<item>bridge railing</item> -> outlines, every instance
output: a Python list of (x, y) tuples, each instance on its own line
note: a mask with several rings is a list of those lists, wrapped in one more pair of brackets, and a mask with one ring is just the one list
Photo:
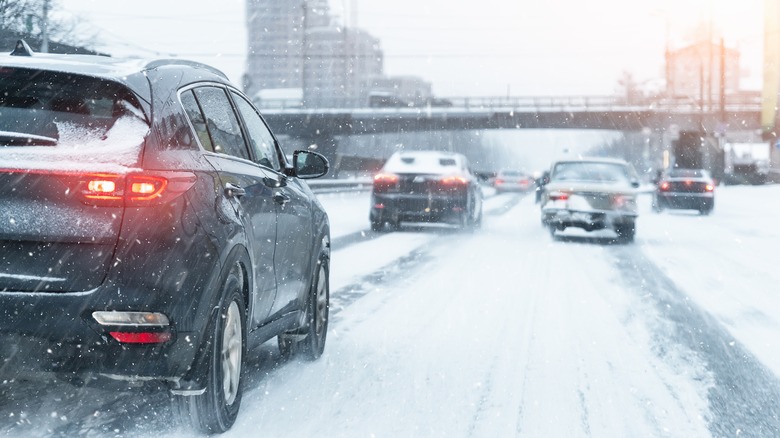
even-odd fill
[[(629, 99), (619, 96), (606, 95), (602, 96), (539, 96), (517, 97), (498, 96), (478, 97), (455, 97), (441, 98), (417, 104), (399, 105), (357, 105), (354, 99), (330, 100), (327, 106), (307, 106), (301, 100), (291, 99), (268, 99), (254, 102), (262, 109), (269, 110), (312, 112), (343, 110), (362, 111), (398, 112), (428, 110), (445, 111), (460, 111), (511, 110), (519, 112), (601, 111), (632, 111), (649, 110), (679, 112), (715, 112), (720, 110), (718, 102), (704, 102), (694, 96), (656, 97), (644, 97)], [(728, 96), (725, 102), (725, 110), (730, 112), (741, 111), (756, 111), (761, 109), (761, 97), (755, 93), (743, 93)]]

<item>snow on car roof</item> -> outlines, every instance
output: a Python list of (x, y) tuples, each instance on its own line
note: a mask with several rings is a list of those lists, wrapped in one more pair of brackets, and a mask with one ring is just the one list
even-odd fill
[(431, 151), (415, 151), (413, 152), (397, 152), (388, 159), (384, 167), (384, 171), (396, 173), (423, 173), (436, 174), (455, 173), (461, 171), (466, 160), (465, 156), (461, 154), (455, 153)]

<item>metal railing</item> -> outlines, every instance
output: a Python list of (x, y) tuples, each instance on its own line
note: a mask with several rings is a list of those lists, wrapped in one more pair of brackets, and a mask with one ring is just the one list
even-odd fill
[[(630, 99), (614, 96), (568, 96), (488, 97), (456, 97), (440, 98), (432, 101), (402, 106), (382, 106), (356, 105), (354, 99), (334, 100), (326, 107), (307, 107), (301, 100), (291, 99), (268, 99), (255, 102), (259, 108), (268, 112), (299, 112), (303, 113), (344, 112), (398, 113), (428, 111), (446, 112), (500, 110), (523, 112), (600, 111), (641, 111), (696, 112), (716, 112), (720, 110), (718, 103), (708, 103), (694, 97), (642, 97)], [(758, 94), (731, 94), (725, 101), (724, 111), (760, 111), (762, 101)]]

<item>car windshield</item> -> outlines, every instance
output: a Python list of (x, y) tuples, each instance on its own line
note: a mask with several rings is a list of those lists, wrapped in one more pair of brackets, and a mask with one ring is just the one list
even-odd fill
[(608, 163), (586, 162), (566, 162), (556, 164), (551, 175), (551, 181), (580, 181), (606, 183), (626, 182), (630, 181), (630, 174), (628, 168), (624, 165)]

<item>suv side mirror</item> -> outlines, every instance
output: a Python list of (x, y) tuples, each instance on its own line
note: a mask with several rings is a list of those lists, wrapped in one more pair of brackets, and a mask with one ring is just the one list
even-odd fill
[(304, 179), (311, 179), (323, 176), (329, 171), (329, 166), (328, 160), (322, 155), (316, 152), (299, 150), (294, 152), (293, 157), (293, 166), (292, 171), (295, 176)]

